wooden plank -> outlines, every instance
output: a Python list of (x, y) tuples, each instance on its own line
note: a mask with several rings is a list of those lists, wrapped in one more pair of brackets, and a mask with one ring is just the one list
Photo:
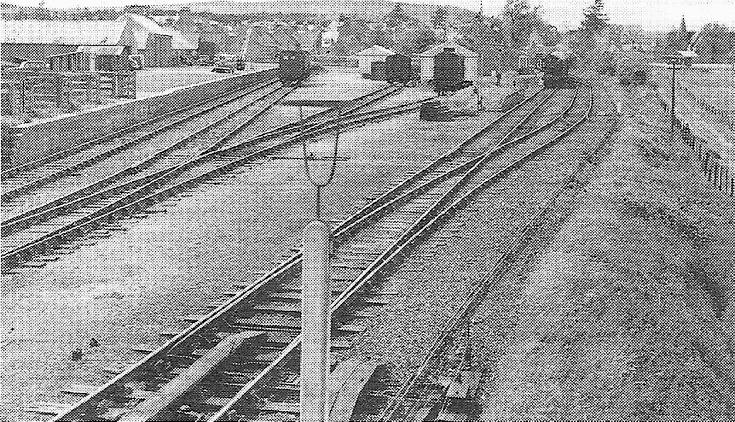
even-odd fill
[(71, 405), (62, 403), (48, 402), (38, 402), (29, 406), (24, 409), (25, 411), (35, 413), (47, 415), (56, 415), (66, 411), (71, 407)]

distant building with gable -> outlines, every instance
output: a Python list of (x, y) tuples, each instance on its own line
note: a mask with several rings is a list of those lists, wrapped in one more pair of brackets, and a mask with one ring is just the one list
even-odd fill
[(167, 67), (175, 65), (177, 61), (174, 56), (173, 43), (173, 34), (151, 19), (141, 15), (130, 13), (126, 13), (117, 19), (118, 22), (127, 22), (132, 30), (133, 38), (132, 50), (133, 54), (141, 54), (144, 58), (145, 67)]

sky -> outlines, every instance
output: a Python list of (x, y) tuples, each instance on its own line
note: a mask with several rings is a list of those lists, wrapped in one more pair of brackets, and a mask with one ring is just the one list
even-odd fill
[[(696, 30), (708, 22), (719, 22), (735, 28), (735, 0), (606, 0), (604, 5), (612, 23), (623, 24), (637, 24), (651, 30), (667, 30), (678, 26), (683, 14), (690, 30)], [(582, 10), (594, 0), (528, 0), (531, 4), (540, 5), (544, 11), (545, 19), (561, 29), (573, 29), (577, 27), (582, 17)], [(181, 3), (187, 0), (44, 0), (47, 7), (57, 8), (87, 6), (93, 7), (106, 6), (122, 6), (126, 4), (144, 4), (148, 3), (161, 4)], [(479, 10), (480, 0), (400, 0), (407, 3), (450, 4), (474, 10)], [(485, 15), (498, 15), (502, 10), (505, 0), (482, 0)], [(10, 3), (36, 7), (40, 0), (6, 0)], [(259, 0), (232, 0), (245, 2)]]

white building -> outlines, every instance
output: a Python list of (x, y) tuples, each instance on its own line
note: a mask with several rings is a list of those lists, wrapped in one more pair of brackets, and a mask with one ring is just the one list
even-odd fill
[(373, 62), (384, 62), (388, 56), (396, 54), (392, 51), (379, 45), (375, 45), (361, 51), (356, 54), (358, 59), (358, 67), (361, 74), (371, 74), (371, 67)]
[(420, 80), (423, 82), (434, 79), (434, 65), (435, 57), (446, 49), (451, 49), (456, 54), (464, 58), (465, 74), (464, 79), (468, 81), (477, 82), (478, 76), (478, 62), (479, 56), (477, 53), (470, 50), (457, 44), (447, 42), (442, 44), (437, 45), (418, 55), (420, 62)]
[(325, 30), (321, 33), (321, 44), (322, 48), (327, 49), (331, 48), (334, 43), (336, 43), (339, 37), (339, 23), (336, 21), (332, 21)]

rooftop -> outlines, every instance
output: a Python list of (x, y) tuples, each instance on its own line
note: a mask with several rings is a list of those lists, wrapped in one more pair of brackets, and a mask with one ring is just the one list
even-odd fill
[(99, 20), (75, 20), (71, 21), (35, 20), (9, 20), (3, 22), (2, 43), (37, 44), (84, 45), (114, 45), (123, 44), (123, 34), (126, 26), (126, 22)]
[(358, 56), (386, 56), (396, 54), (391, 50), (386, 48), (378, 45), (373, 45), (373, 46), (365, 49), (357, 53)]
[(433, 57), (444, 51), (444, 49), (448, 48), (452, 48), (456, 54), (465, 57), (478, 57), (477, 53), (462, 46), (458, 44), (452, 43), (443, 43), (433, 47), (417, 56), (422, 57)]

